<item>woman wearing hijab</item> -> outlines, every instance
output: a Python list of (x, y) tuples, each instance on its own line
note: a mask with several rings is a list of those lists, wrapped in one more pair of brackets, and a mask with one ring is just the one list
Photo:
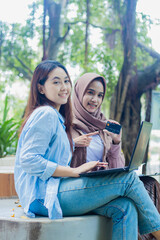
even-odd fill
[[(125, 163), (124, 157), (121, 151), (121, 131), (119, 135), (108, 132), (105, 128), (107, 120), (101, 111), (101, 106), (106, 90), (106, 84), (105, 79), (101, 76), (95, 73), (87, 73), (79, 78), (75, 86), (73, 96), (73, 105), (74, 121), (73, 119), (74, 126), (72, 134), (75, 141), (75, 145), (76, 147), (73, 156), (71, 164), (72, 167), (78, 166), (86, 162), (95, 160), (93, 159), (108, 163), (108, 168), (124, 167)], [(116, 122), (111, 120), (109, 121)]]
[[(123, 167), (125, 164), (125, 160), (121, 150), (121, 131), (119, 135), (108, 132), (105, 128), (107, 120), (106, 119), (101, 111), (101, 105), (103, 101), (106, 90), (106, 83), (105, 79), (101, 76), (95, 73), (86, 73), (78, 79), (75, 85), (72, 100), (74, 117), (73, 124), (74, 122), (72, 134), (75, 144), (75, 148), (72, 159), (71, 163), (71, 167), (77, 167), (87, 162), (94, 161), (98, 161), (106, 163), (106, 168), (112, 168)], [(114, 224), (117, 224), (118, 220), (122, 224), (121, 226), (123, 229), (123, 223), (125, 226), (127, 221), (130, 227), (134, 228), (128, 220), (124, 221), (124, 217), (123, 213), (127, 211), (127, 219), (133, 219), (132, 215), (129, 216), (128, 205), (132, 208), (132, 212), (134, 212), (135, 201), (130, 202), (129, 197), (119, 197), (104, 206), (93, 211), (93, 212), (98, 214), (107, 216), (112, 218)], [(153, 235), (149, 234), (151, 232), (147, 226), (147, 225), (150, 220), (147, 216), (148, 220), (143, 222), (143, 226), (145, 226), (145, 232), (141, 228), (141, 222), (142, 218), (141, 213), (138, 218), (139, 222), (139, 227), (140, 233), (145, 235), (139, 235), (139, 239), (153, 239)], [(113, 238), (117, 239), (117, 235), (113, 235)], [(131, 239), (131, 233), (129, 237), (124, 239)], [(132, 238), (137, 239), (138, 234)], [(117, 228), (116, 234), (118, 234), (119, 230)], [(114, 122), (119, 124), (111, 119), (110, 121)], [(115, 175), (109, 176), (114, 178)], [(120, 188), (123, 186), (119, 186)]]

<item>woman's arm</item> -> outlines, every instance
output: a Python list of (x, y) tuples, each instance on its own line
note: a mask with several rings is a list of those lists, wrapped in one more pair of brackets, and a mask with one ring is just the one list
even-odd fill
[(75, 147), (88, 147), (92, 139), (91, 136), (99, 134), (99, 133), (100, 132), (97, 131), (93, 132), (86, 134), (81, 135), (73, 139), (74, 143), (75, 143)]
[(29, 122), (25, 129), (23, 130), (22, 134), (24, 134), (24, 137), (22, 137), (22, 141), (19, 153), (20, 163), (23, 170), (27, 173), (34, 176), (38, 176), (42, 180), (46, 181), (45, 180), (52, 176), (53, 173), (57, 166), (57, 162), (48, 161), (47, 157), (45, 157), (45, 154), (49, 146), (51, 140), (56, 132), (57, 123), (58, 121), (58, 117), (56, 113), (52, 108), (48, 107), (44, 107), (36, 110), (35, 111), (31, 116), (29, 120)]
[(116, 145), (112, 144), (110, 149), (107, 154), (107, 159), (109, 167), (110, 168), (117, 168), (124, 167), (125, 165), (125, 159), (123, 154), (121, 150), (121, 143), (120, 143)]
[[(105, 132), (112, 138), (112, 142), (111, 147), (108, 152), (107, 155), (107, 159), (109, 166), (109, 168), (117, 168), (124, 167), (125, 165), (125, 159), (121, 149), (121, 142), (122, 132), (122, 128), (119, 134), (115, 134), (111, 132), (106, 131), (108, 130), (102, 130)], [(110, 121), (117, 123), (118, 125), (118, 123), (112, 120)]]
[(76, 168), (67, 167), (58, 165), (52, 176), (55, 177), (79, 177), (79, 174), (90, 171), (91, 170), (96, 167), (106, 167), (107, 165), (107, 163), (96, 161), (90, 161), (92, 162), (88, 162)]

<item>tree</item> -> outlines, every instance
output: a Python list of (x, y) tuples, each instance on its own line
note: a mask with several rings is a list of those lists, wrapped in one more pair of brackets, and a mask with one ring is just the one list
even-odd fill
[[(71, 38), (72, 50), (71, 58), (74, 57), (73, 60), (80, 63), (82, 67), (85, 62), (80, 52), (82, 53), (82, 43), (80, 48), (79, 44), (83, 41), (82, 35), (87, 42), (87, 46), (91, 43), (87, 33), (87, 39), (84, 34), (86, 28), (82, 29), (84, 23), (87, 29), (90, 27), (101, 29), (103, 33), (106, 44), (109, 48), (99, 43), (97, 48), (93, 49), (91, 45), (87, 49), (88, 59), (87, 66), (87, 70), (98, 72), (97, 65), (94, 63), (98, 62), (103, 65), (103, 69), (98, 73), (103, 74), (105, 78), (108, 77), (107, 86), (111, 89), (110, 94), (112, 93), (114, 84), (116, 85), (114, 94), (113, 95), (110, 106), (110, 118), (115, 119), (121, 123), (123, 127), (123, 140), (122, 138), (123, 146), (122, 145), (126, 160), (126, 164), (128, 164), (137, 135), (141, 120), (141, 96), (146, 93), (146, 96), (150, 97), (148, 93), (157, 86), (159, 81), (155, 82), (155, 78), (158, 72), (159, 61), (155, 62), (151, 57), (159, 59), (159, 55), (137, 40), (140, 39), (145, 39), (144, 43), (148, 45), (150, 41), (146, 36), (146, 27), (144, 27), (136, 17), (136, 6), (137, 2), (136, 0), (132, 1), (128, 0), (122, 1), (108, 1), (108, 4), (104, 5), (104, 1), (94, 2), (96, 1), (90, 1), (89, 10), (89, 17), (86, 22), (82, 15), (81, 19), (76, 18), (75, 22), (76, 24), (76, 31), (72, 22), (72, 30), (74, 30), (73, 38)], [(111, 82), (114, 65), (115, 61), (119, 71), (119, 75), (117, 85), (115, 79), (115, 74), (112, 82)], [(148, 106), (146, 111), (146, 120), (151, 120), (147, 117), (149, 114), (148, 109), (151, 102), (146, 100), (146, 104), (148, 101)], [(79, 41), (74, 45), (74, 41), (77, 40), (76, 34), (80, 36)], [(99, 19), (96, 18), (100, 11), (102, 13)], [(114, 49), (117, 41), (119, 45), (118, 48)], [(111, 66), (110, 70), (110, 74), (108, 74), (109, 70), (108, 66)], [(121, 54), (124, 59), (119, 59)], [(96, 8), (96, 14), (92, 14)], [(141, 32), (137, 35), (137, 29)], [(101, 7), (102, 2), (103, 2), (103, 10)], [(87, 56), (84, 51), (83, 56)], [(120, 32), (121, 34), (121, 44), (120, 41)], [(144, 20), (146, 16), (142, 16)], [(114, 52), (118, 52), (117, 56)], [(91, 61), (93, 57), (95, 61)], [(145, 57), (145, 65), (143, 59)], [(82, 1), (81, 3), (81, 9), (82, 7)], [(86, 69), (84, 65), (84, 71)]]
[[(107, 94), (104, 101), (103, 109), (106, 113), (111, 99), (110, 110), (110, 118), (115, 119), (121, 123), (123, 127), (123, 149), (127, 163), (129, 159), (141, 121), (141, 96), (146, 95), (146, 120), (149, 120), (149, 115), (151, 91), (159, 84), (159, 54), (149, 48), (150, 40), (147, 36), (147, 31), (146, 22), (150, 20), (143, 15), (136, 17), (136, 0), (106, 0), (108, 1), (100, 0), (55, 0), (44, 0), (43, 4), (44, 8), (43, 20), (39, 26), (35, 25), (35, 14), (42, 1), (32, 6), (31, 18), (27, 22), (26, 26), (21, 26), (16, 24), (11, 27), (3, 26), (0, 31), (1, 37), (0, 45), (1, 61), (1, 69), (12, 71), (12, 79), (17, 75), (24, 79), (30, 79), (35, 65), (42, 59), (51, 59), (58, 60), (64, 64), (68, 64), (74, 68), (78, 67), (81, 71), (75, 74), (79, 74), (88, 71), (96, 72), (104, 76), (107, 81)], [(37, 51), (33, 51), (28, 42), (38, 33), (39, 41)], [(98, 36), (99, 42), (93, 40)], [(43, 33), (42, 30), (42, 23), (43, 21)], [(74, 13), (72, 17), (70, 13)]]
[[(156, 87), (160, 82), (159, 76), (160, 72), (160, 59), (158, 54), (155, 54), (158, 59), (155, 63), (149, 66), (142, 70), (138, 70), (136, 65), (135, 56), (136, 48), (138, 44), (137, 42), (135, 28), (136, 30), (136, 8), (137, 0), (126, 0), (123, 4), (121, 11), (119, 11), (120, 5), (115, 7), (117, 11), (124, 14), (119, 14), (122, 31), (122, 38), (124, 58), (122, 67), (112, 100), (111, 102), (110, 115), (111, 118), (116, 120), (122, 124), (123, 128), (123, 145), (122, 145), (126, 160), (126, 164), (129, 162), (132, 151), (140, 125), (141, 119), (141, 98), (142, 94), (147, 93)], [(154, 51), (147, 51), (153, 54)], [(140, 44), (138, 45), (142, 47), (144, 45)], [(148, 48), (143, 47), (146, 51)], [(149, 118), (145, 120), (150, 120)]]
[[(43, 56), (42, 60), (47, 59), (57, 60), (57, 56), (61, 45), (65, 40), (68, 34), (70, 29), (68, 25), (68, 27), (63, 36), (62, 37), (62, 33), (61, 29), (63, 29), (64, 25), (63, 19), (62, 17), (62, 13), (66, 10), (67, 2), (66, 0), (61, 0), (57, 3), (56, 1), (50, 0), (44, 0), (44, 9), (43, 28)], [(47, 34), (46, 31), (46, 16), (48, 12), (49, 21), (48, 19), (48, 25)], [(46, 38), (47, 36), (47, 40)]]

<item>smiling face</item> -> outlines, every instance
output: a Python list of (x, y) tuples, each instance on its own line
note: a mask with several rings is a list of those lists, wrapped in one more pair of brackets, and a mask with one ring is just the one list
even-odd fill
[(71, 85), (70, 80), (66, 73), (62, 68), (58, 67), (57, 67), (49, 73), (48, 78), (44, 84), (45, 85), (38, 84), (38, 88), (40, 93), (45, 95), (47, 99), (53, 102), (53, 106), (59, 111), (60, 107), (62, 104), (66, 104), (69, 96), (71, 92)]
[(88, 86), (83, 97), (82, 102), (83, 107), (90, 113), (94, 113), (100, 106), (102, 103), (104, 95), (104, 88), (102, 82), (98, 80), (93, 80)]

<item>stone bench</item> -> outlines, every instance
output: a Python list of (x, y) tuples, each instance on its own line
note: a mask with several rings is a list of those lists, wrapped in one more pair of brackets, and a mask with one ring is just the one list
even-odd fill
[(58, 220), (51, 220), (48, 218), (44, 217), (28, 218), (24, 215), (22, 207), (15, 203), (17, 199), (14, 198), (10, 199), (0, 199), (0, 240), (12, 240), (10, 239), (18, 240), (49, 240), (47, 239), (54, 240), (111, 240), (112, 230), (112, 221), (104, 217), (95, 215), (91, 215), (71, 217), (66, 217), (62, 219)]
[(0, 159), (0, 240), (12, 240), (10, 239), (19, 240), (79, 240), (111, 240), (112, 230), (112, 221), (104, 217), (95, 215), (91, 215), (71, 217), (66, 217), (60, 220), (51, 220), (45, 217), (27, 218), (24, 214), (22, 207), (16, 202), (18, 197), (17, 196), (14, 185), (14, 156)]

